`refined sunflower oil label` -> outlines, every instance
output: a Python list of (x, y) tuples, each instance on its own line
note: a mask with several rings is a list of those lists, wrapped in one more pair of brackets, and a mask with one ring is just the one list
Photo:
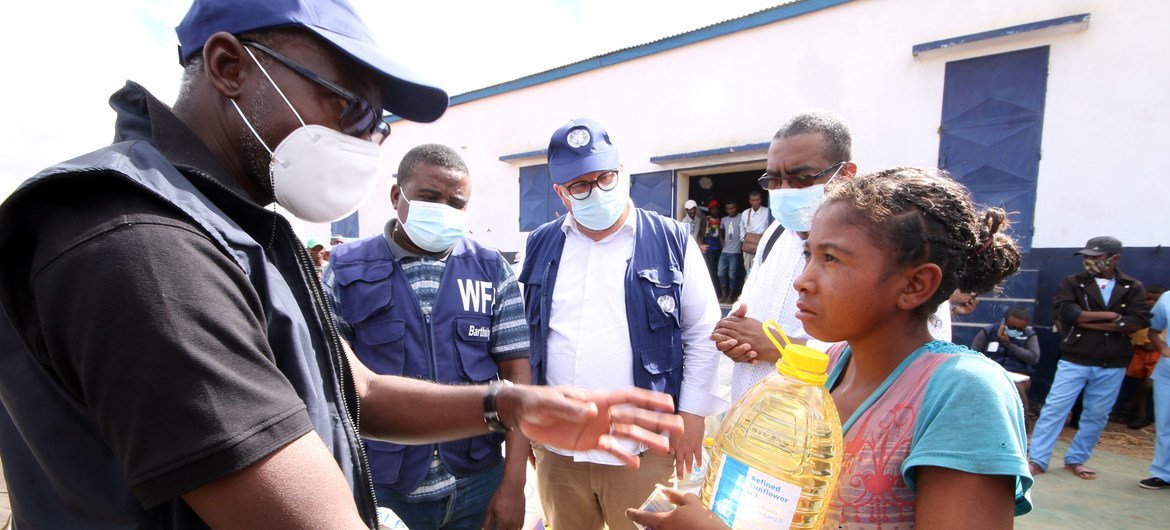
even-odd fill
[(711, 507), (716, 514), (734, 529), (788, 529), (792, 523), (802, 490), (799, 486), (781, 480), (753, 468), (729, 455), (726, 455), (716, 476), (715, 491)]

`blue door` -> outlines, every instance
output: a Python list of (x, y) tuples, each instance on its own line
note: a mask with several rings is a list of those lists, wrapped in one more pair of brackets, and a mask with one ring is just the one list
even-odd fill
[(631, 175), (631, 185), (630, 194), (635, 206), (672, 218), (674, 217), (674, 200), (675, 194), (673, 172), (669, 170)]
[(939, 165), (971, 190), (974, 200), (983, 206), (1002, 207), (1009, 213), (1013, 234), (1025, 253), (1031, 246), (1047, 76), (1049, 48), (1045, 46), (1013, 52), (950, 62), (946, 65), (939, 154)]

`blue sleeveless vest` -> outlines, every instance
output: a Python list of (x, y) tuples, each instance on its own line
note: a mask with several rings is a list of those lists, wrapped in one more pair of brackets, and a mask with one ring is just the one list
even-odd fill
[[(997, 352), (982, 352), (989, 358), (1004, 367), (1004, 369), (1010, 372), (1028, 374), (1033, 372), (1034, 367), (1024, 363), (1009, 353), (1005, 346), (1001, 345)], [(997, 337), (998, 329), (1001, 323), (997, 322), (988, 326), (983, 329), (988, 344), (1000, 341)], [(1013, 344), (1022, 348), (1026, 347), (1027, 340), (1036, 334), (1035, 330), (1030, 326), (1028, 326), (1023, 337), (1016, 339), (1010, 339)]]
[[(634, 252), (626, 274), (626, 310), (633, 357), (633, 379), (637, 387), (666, 393), (672, 396), (677, 408), (683, 373), (683, 355), (682, 330), (679, 313), (684, 257), (689, 235), (684, 224), (635, 207), (630, 214), (636, 216)], [(524, 285), (525, 309), (530, 332), (534, 384), (546, 384), (547, 341), (552, 300), (560, 260), (566, 236), (561, 227), (567, 217), (540, 226), (528, 237), (524, 265), (518, 280)]]
[[(498, 369), (489, 351), (495, 288), (503, 282), (501, 254), (465, 238), (457, 242), (448, 258), (430, 316), (423, 315), (416, 297), (399, 263), (394, 258), (384, 236), (380, 235), (338, 247), (330, 257), (336, 283), (340, 314), (353, 328), (352, 344), (356, 354), (370, 369), (381, 374), (406, 376), (447, 383), (480, 383), (496, 378)], [(430, 466), (432, 452), (437, 449), (441, 460), (452, 476), (463, 477), (488, 468), (501, 460), (502, 434), (490, 434), (439, 444), (410, 446), (367, 439), (369, 461), (375, 482), (397, 492), (410, 493), (422, 483)]]
[[(120, 142), (45, 170), (26, 182), (12, 197), (29, 192), (52, 178), (84, 178), (85, 174), (117, 175), (173, 205), (199, 227), (242, 269), (260, 298), (267, 320), (268, 340), (278, 366), (305, 403), (314, 428), (336, 460), (349, 485), (360, 513), (371, 528), (376, 524), (374, 496), (365, 457), (356, 428), (359, 411), (352, 375), (319, 282), (302, 281), (311, 263), (287, 221), (276, 215), (277, 237), (293, 238), (296, 255), (280, 256), (279, 264), (267, 258), (263, 247), (205, 196), (149, 142), (135, 140)], [(7, 376), (0, 379), (0, 394), (8, 410), (0, 426), (52, 424), (54, 432), (19, 433), (1, 428), (5, 455), (37, 453), (37, 465), (5, 466), (9, 481), (30, 485), (24, 491), (35, 492), (17, 501), (49, 527), (120, 528), (131, 518), (163, 525), (167, 503), (146, 513), (125, 484), (120, 463), (102, 440), (99, 427), (85, 414), (84, 407), (58, 388), (52, 376), (17, 339), (19, 350), (9, 350), (0, 360), (0, 368)], [(54, 485), (63, 480), (78, 482), (93, 496), (83, 499), (62, 495)], [(7, 319), (0, 323), (0, 334), (15, 334)], [(308, 300), (310, 307), (302, 307), (298, 300)]]

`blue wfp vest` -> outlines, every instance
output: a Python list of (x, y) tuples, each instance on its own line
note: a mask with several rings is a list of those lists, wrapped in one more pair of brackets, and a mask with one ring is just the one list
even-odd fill
[[(1026, 374), (1033, 372), (1034, 367), (1026, 364), (1018, 359), (1009, 352), (1005, 346), (1001, 345), (997, 352), (983, 352), (987, 357), (1001, 365), (1007, 371)], [(997, 335), (999, 327), (1002, 323), (994, 323), (982, 329), (984, 333), (988, 344), (995, 342), (999, 342)], [(1035, 330), (1031, 326), (1027, 326), (1023, 337), (1016, 339), (1010, 339), (1013, 344), (1022, 348), (1026, 347), (1027, 340), (1036, 334)]]
[[(352, 376), (320, 287), (300, 280), (311, 263), (300, 243), (296, 256), (284, 256), (279, 266), (265, 256), (264, 248), (205, 196), (152, 145), (144, 141), (124, 141), (48, 169), (26, 182), (13, 196), (25, 194), (47, 180), (58, 178), (85, 178), (86, 174), (117, 175), (175, 206), (197, 225), (243, 270), (261, 301), (266, 316), (267, 338), (278, 366), (305, 403), (314, 428), (334, 457), (349, 485), (360, 513), (371, 528), (376, 524), (373, 490), (362, 446), (355, 427), (359, 411)], [(84, 406), (59, 388), (52, 374), (17, 340), (13, 340), (14, 331), (6, 318), (0, 325), (6, 350), (0, 358), (0, 394), (7, 410), (0, 420), (0, 439), (5, 455), (35, 456), (35, 461), (21, 459), (20, 465), (4, 466), (9, 482), (21, 484), (24, 495), (13, 500), (25, 514), (21, 518), (37, 520), (30, 526), (52, 528), (113, 528), (164, 527), (177, 510), (189, 510), (180, 498), (146, 511), (129, 492), (119, 460), (101, 438), (100, 428), (88, 417)], [(275, 215), (279, 237), (295, 238), (289, 223)], [(17, 433), (13, 425), (44, 425), (45, 429)], [(297, 299), (317, 301), (310, 307), (302, 307)], [(86, 495), (68, 495), (82, 490)]]
[[(633, 357), (633, 378), (636, 387), (667, 393), (672, 396), (677, 409), (683, 374), (682, 330), (679, 313), (684, 257), (689, 234), (684, 224), (635, 207), (630, 214), (636, 215), (634, 252), (626, 274), (626, 310)], [(525, 309), (531, 337), (531, 358), (534, 384), (547, 384), (547, 342), (552, 298), (566, 235), (561, 228), (567, 217), (543, 225), (530, 234), (526, 246), (526, 255), (519, 281), (524, 284)]]
[[(338, 311), (353, 328), (352, 346), (364, 364), (379, 374), (407, 376), (446, 383), (480, 383), (497, 378), (498, 369), (490, 354), (490, 343), (495, 287), (504, 281), (501, 254), (465, 238), (456, 243), (447, 260), (430, 316), (423, 315), (416, 297), (401, 267), (383, 236), (379, 235), (336, 248), (330, 259), (337, 286)], [(441, 461), (453, 476), (464, 477), (497, 464), (501, 459), (502, 434), (490, 434), (439, 444), (410, 446), (367, 439), (369, 461), (375, 482), (401, 494), (414, 491), (424, 480), (430, 465), (432, 452), (438, 450)]]

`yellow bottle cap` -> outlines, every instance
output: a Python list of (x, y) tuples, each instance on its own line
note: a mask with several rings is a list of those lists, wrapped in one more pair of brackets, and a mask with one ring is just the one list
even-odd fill
[[(780, 326), (773, 320), (769, 319), (762, 326), (765, 334), (782, 355), (777, 364), (777, 371), (782, 374), (810, 384), (823, 384), (827, 379), (829, 356), (823, 352), (807, 346), (792, 343), (784, 333)], [(785, 345), (781, 345), (772, 332), (774, 328), (784, 340)]]
[(713, 437), (708, 437), (704, 439), (703, 444), (706, 447), (713, 447), (715, 441)]

